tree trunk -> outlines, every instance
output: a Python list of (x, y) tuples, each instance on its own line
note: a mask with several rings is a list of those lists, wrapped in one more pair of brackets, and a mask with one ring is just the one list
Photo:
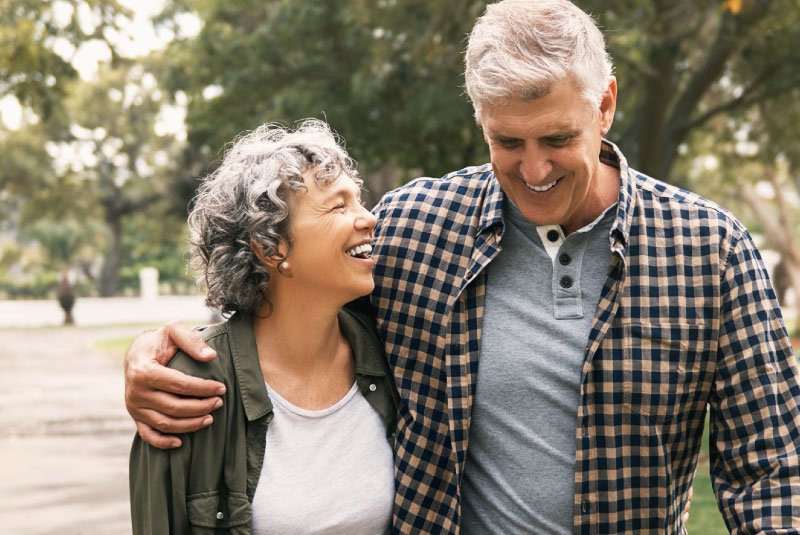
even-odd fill
[(100, 295), (103, 297), (109, 297), (114, 295), (117, 290), (122, 260), (122, 217), (113, 213), (107, 215), (106, 220), (109, 231), (109, 241), (104, 258), (104, 262), (100, 279)]
[(375, 172), (364, 174), (364, 179), (366, 191), (362, 192), (362, 199), (366, 207), (370, 209), (376, 205), (385, 193), (399, 186), (402, 173), (402, 170), (392, 163), (387, 163)]
[(662, 46), (651, 51), (651, 64), (659, 75), (647, 79), (645, 86), (645, 95), (638, 114), (643, 118), (639, 125), (637, 161), (634, 167), (638, 170), (657, 179), (666, 180), (667, 176), (663, 174), (664, 170), (663, 163), (665, 150), (670, 141), (668, 137), (669, 133), (666, 128), (668, 110), (672, 93), (674, 70), (676, 61), (675, 50)]

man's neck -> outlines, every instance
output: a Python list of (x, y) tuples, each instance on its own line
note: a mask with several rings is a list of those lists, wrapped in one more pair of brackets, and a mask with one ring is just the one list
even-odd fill
[(601, 161), (597, 170), (596, 184), (593, 190), (583, 202), (592, 207), (592, 210), (587, 210), (584, 217), (561, 227), (567, 236), (591, 223), (618, 201), (620, 185), (620, 170)]

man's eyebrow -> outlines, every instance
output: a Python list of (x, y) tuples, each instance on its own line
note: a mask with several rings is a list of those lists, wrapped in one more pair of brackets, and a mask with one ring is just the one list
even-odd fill
[(504, 135), (492, 132), (489, 132), (488, 137), (493, 140), (502, 142), (507, 141), (515, 141), (519, 139), (519, 138)]
[(573, 137), (577, 136), (580, 132), (580, 130), (572, 127), (564, 127), (566, 128), (559, 129), (553, 133), (543, 136), (543, 138), (564, 137)]
[[(575, 128), (572, 126), (565, 126), (561, 127), (555, 127), (551, 133), (541, 136), (540, 139), (547, 139), (559, 137), (574, 137), (580, 134), (580, 129)], [(517, 141), (521, 139), (521, 138), (510, 136), (492, 132), (488, 132), (488, 137), (493, 140), (500, 142)]]

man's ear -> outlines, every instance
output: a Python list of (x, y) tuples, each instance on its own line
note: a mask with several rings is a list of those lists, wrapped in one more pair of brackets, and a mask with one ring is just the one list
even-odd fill
[(617, 87), (616, 78), (612, 75), (609, 79), (608, 87), (600, 104), (600, 123), (601, 135), (605, 135), (609, 132), (612, 125), (616, 107)]

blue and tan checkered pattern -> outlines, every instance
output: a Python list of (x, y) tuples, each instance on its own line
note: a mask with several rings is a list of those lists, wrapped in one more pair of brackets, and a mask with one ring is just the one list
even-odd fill
[[(732, 533), (800, 533), (800, 389), (797, 369), (776, 300), (760, 258), (746, 230), (729, 213), (710, 202), (630, 170), (616, 147), (605, 141), (600, 159), (620, 169), (621, 185), (617, 216), (608, 239), (613, 256), (586, 350), (578, 412), (574, 521), (576, 534), (683, 534), (681, 515), (697, 462), (706, 408), (710, 406), (712, 478), (725, 520)], [(484, 269), (500, 250), (503, 232), (502, 210), (503, 194), (488, 165), (458, 171), (439, 179), (421, 178), (387, 195), (374, 211), (379, 218), (374, 248), (376, 288), (371, 300), (403, 400), (397, 434), (395, 533), (458, 533), (461, 477), (468, 445), (470, 419), (478, 361), (485, 288)]]

